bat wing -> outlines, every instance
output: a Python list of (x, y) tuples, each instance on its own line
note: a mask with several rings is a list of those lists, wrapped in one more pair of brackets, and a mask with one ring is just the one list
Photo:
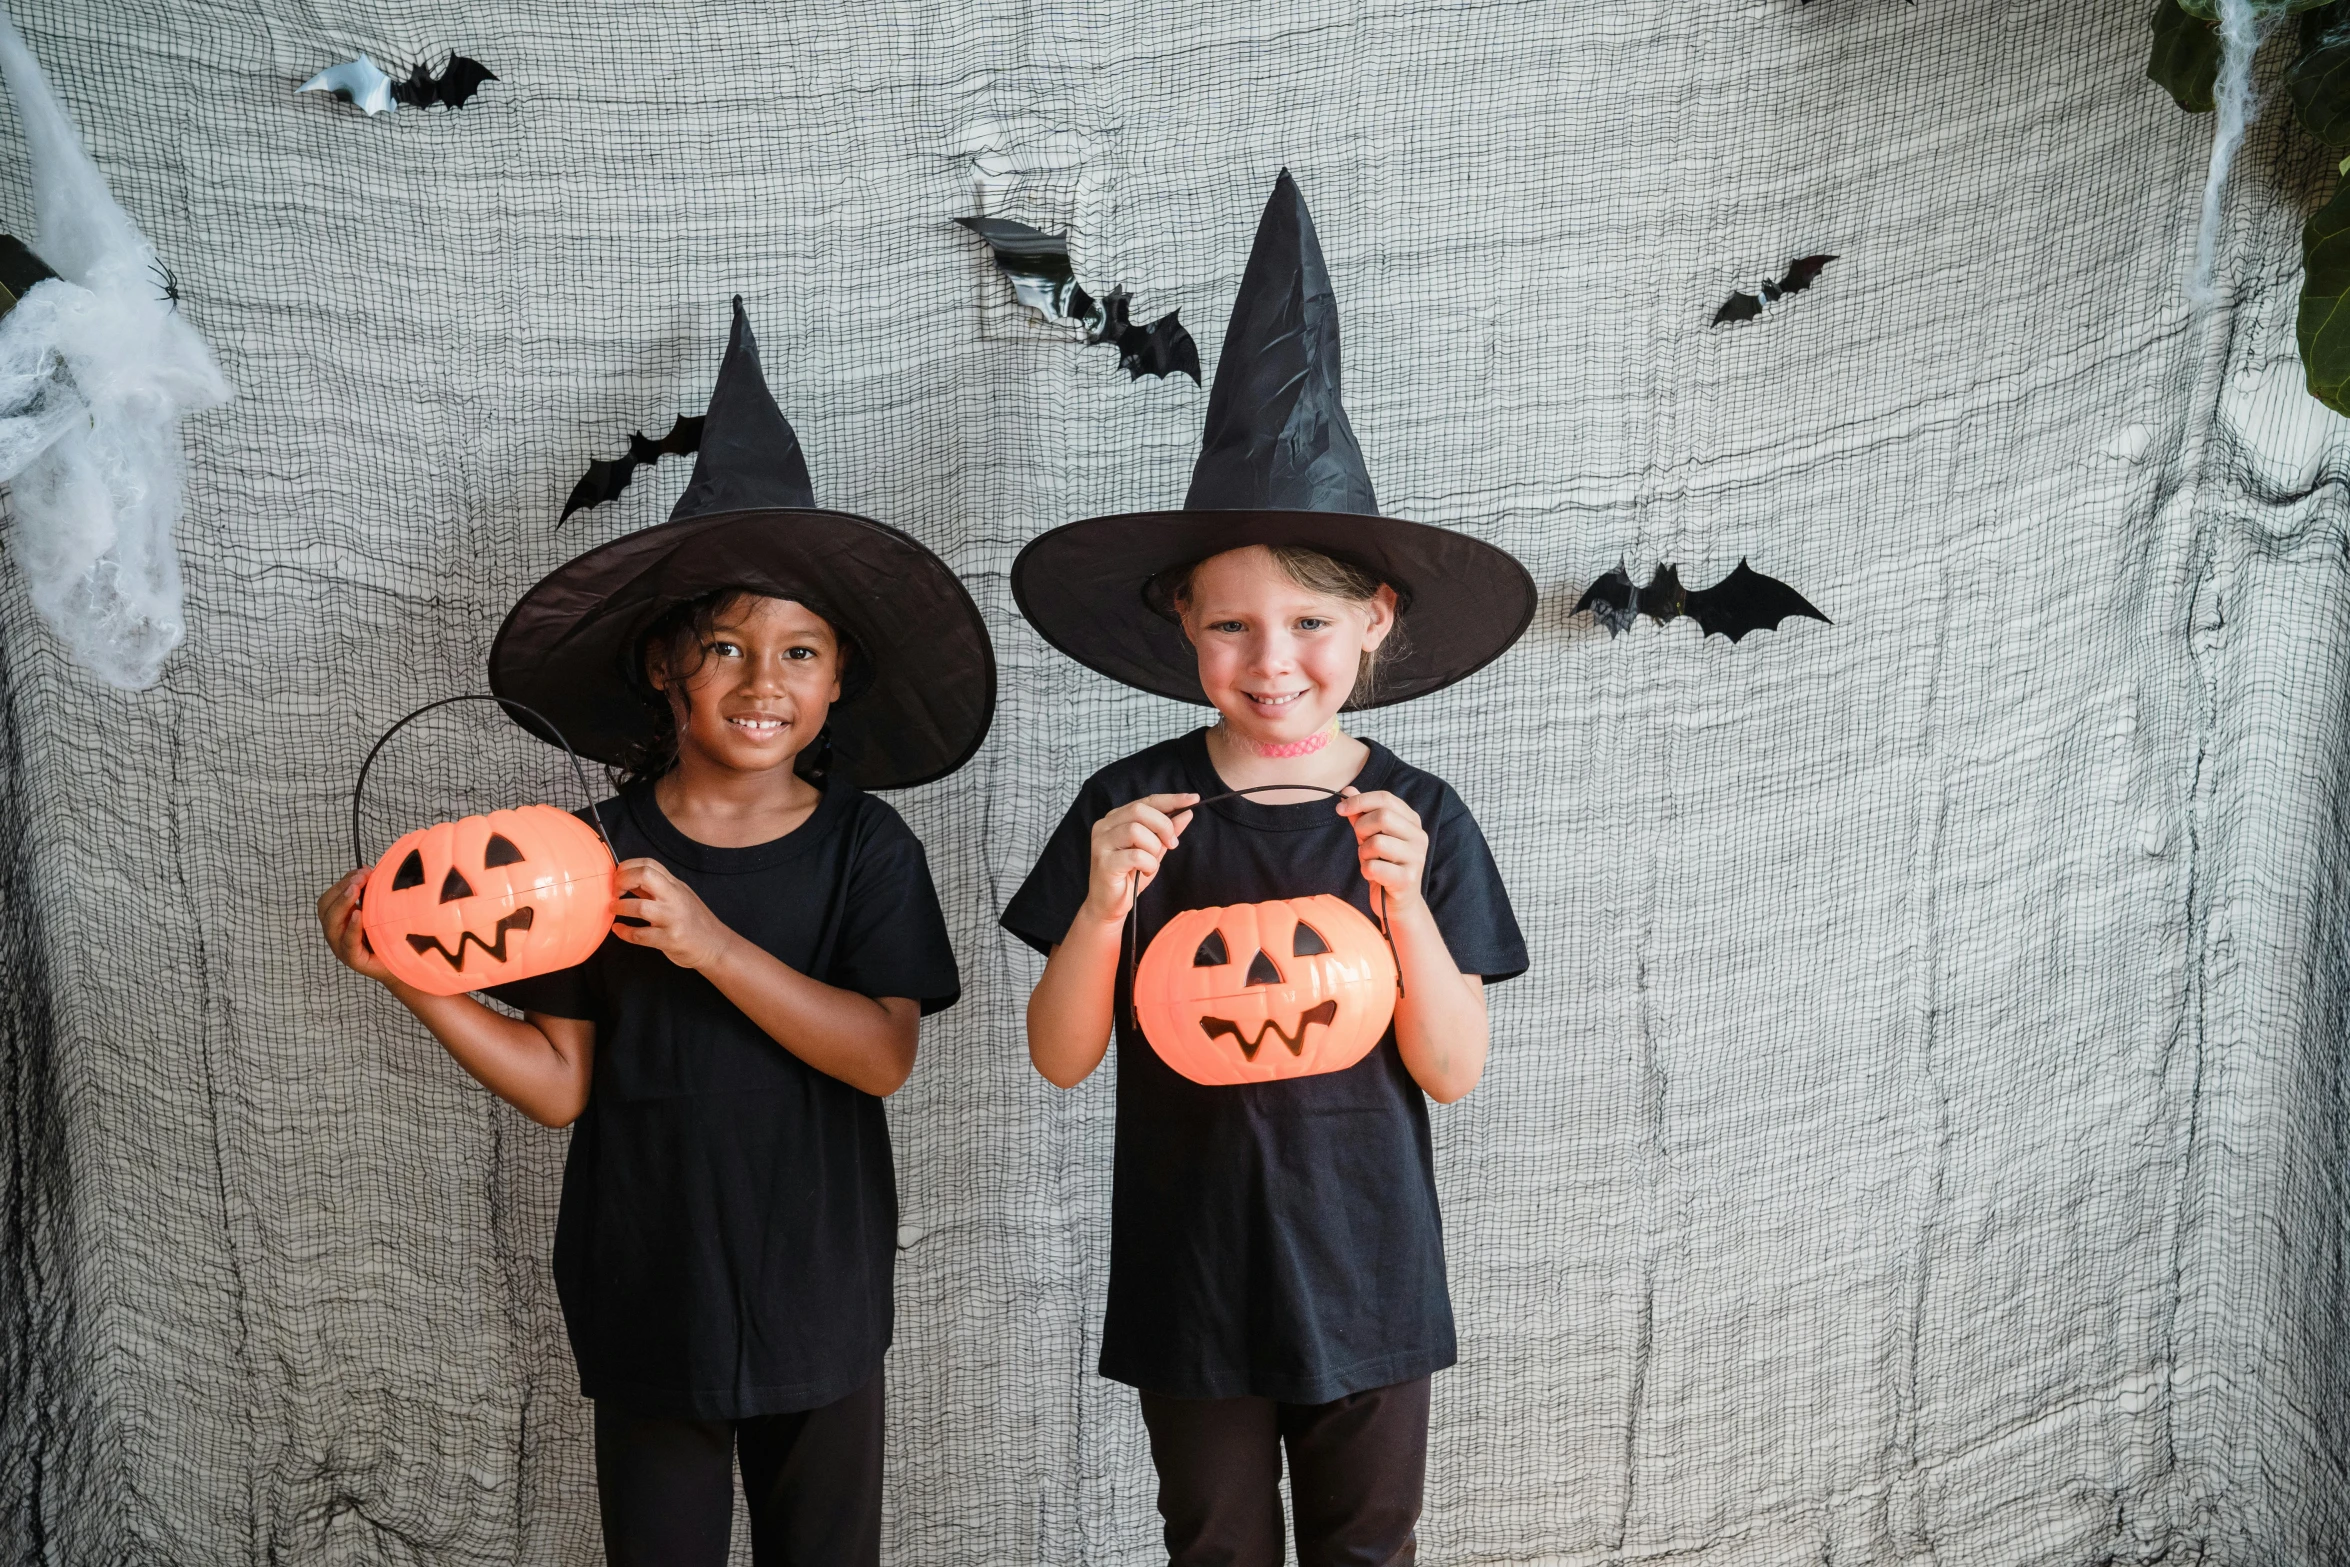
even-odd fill
[(393, 109), (396, 84), (364, 54), (355, 59), (316, 74), (297, 87), (297, 93), (323, 91), (354, 105), (370, 116)]
[(568, 498), (558, 520), (558, 526), (575, 512), (600, 505), (616, 497), (626, 489), (638, 464), (633, 458), (592, 461)]
[(1805, 617), (1832, 624), (1827, 617), (1786, 583), (1754, 571), (1743, 559), (1733, 572), (1714, 587), (1687, 594), (1686, 614), (1699, 623), (1705, 635), (1722, 634), (1734, 644), (1747, 634), (1760, 629), (1777, 630), (1784, 618)]
[(434, 85), (435, 95), (439, 102), (450, 108), (459, 108), (467, 104), (485, 82), (499, 80), (497, 76), (480, 62), (469, 57), (453, 54)]
[(985, 217), (962, 217), (953, 220), (984, 240), (999, 257), (1055, 257), (1067, 259), (1066, 239), (1011, 220)]
[(1827, 265), (1840, 258), (1833, 255), (1812, 255), (1792, 262), (1785, 277), (1778, 285), (1778, 293), (1784, 295), (1808, 289), (1819, 277)]
[(670, 432), (657, 444), (656, 451), (662, 455), (692, 455), (698, 452), (703, 432), (706, 416), (680, 417), (674, 421)]
[(1578, 614), (1589, 611), (1606, 627), (1612, 637), (1628, 629), (1637, 613), (1638, 592), (1625, 570), (1620, 565), (1595, 579), (1580, 597), (1570, 614)]
[(632, 432), (627, 453), (621, 459), (593, 461), (568, 498), (558, 520), (558, 526), (576, 511), (593, 508), (618, 497), (628, 488), (638, 468), (656, 463), (662, 455), (693, 455), (699, 448), (706, 416), (682, 417), (675, 419), (669, 432), (657, 443), (639, 432)]
[(1758, 295), (1740, 292), (1732, 295), (1719, 309), (1713, 320), (1713, 325), (1750, 320), (1759, 316), (1763, 308), (1763, 301)]
[(1176, 373), (1188, 375), (1197, 384), (1201, 383), (1201, 364), (1195, 341), (1179, 321), (1179, 312), (1171, 312), (1148, 328), (1146, 352), (1140, 356), (1130, 356), (1122, 361), (1133, 379), (1147, 373), (1163, 377)]

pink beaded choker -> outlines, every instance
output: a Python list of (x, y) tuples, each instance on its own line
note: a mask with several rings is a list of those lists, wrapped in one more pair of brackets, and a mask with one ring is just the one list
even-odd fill
[(1292, 759), (1314, 754), (1326, 747), (1336, 732), (1336, 725), (1331, 725), (1301, 740), (1273, 745), (1266, 745), (1251, 741), (1245, 741), (1258, 756), (1269, 759)]

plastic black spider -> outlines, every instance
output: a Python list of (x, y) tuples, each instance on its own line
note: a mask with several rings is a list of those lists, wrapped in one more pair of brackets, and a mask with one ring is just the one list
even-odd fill
[(151, 263), (151, 271), (155, 273), (161, 288), (160, 299), (169, 304), (175, 314), (182, 297), (175, 273), (158, 258)]

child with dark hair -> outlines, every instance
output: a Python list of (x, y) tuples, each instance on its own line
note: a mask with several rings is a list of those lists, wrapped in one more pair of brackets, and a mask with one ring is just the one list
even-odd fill
[(595, 808), (621, 858), (619, 916), (607, 941), (581, 966), (495, 988), (519, 1020), (463, 996), (428, 996), (396, 980), (368, 947), (358, 919), (359, 871), (321, 897), (319, 914), (338, 957), (393, 991), (474, 1078), (542, 1125), (572, 1127), (553, 1266), (584, 1394), (592, 1400), (605, 1554), (618, 1567), (725, 1562), (738, 1460), (759, 1563), (878, 1563), (885, 1352), (890, 1345), (897, 1200), (883, 1098), (907, 1081), (921, 1017), (955, 1003), (959, 978), (922, 846), (890, 806), (860, 791), (943, 776), (977, 749), (993, 707), (993, 660), (977, 609), (946, 566), (906, 535), (816, 506), (795, 436), (768, 394), (739, 300), (696, 470), (671, 522), (618, 539), (561, 567), (518, 603), (491, 652), (492, 688), (533, 709), (584, 753), (631, 769), (619, 796)]
[[(1202, 450), (1184, 510), (1077, 522), (1031, 543), (1012, 575), (1021, 609), (1053, 645), (1113, 679), (1216, 709), (1217, 723), (1111, 763), (1088, 781), (1002, 917), (1004, 926), (1049, 956), (1028, 1008), (1029, 1054), (1042, 1076), (1072, 1088), (1118, 1046), (1110, 1276), (1100, 1372), (1136, 1386), (1156, 1468), (1169, 1559), (1181, 1567), (1278, 1567), (1284, 1556), (1279, 1481), (1286, 1448), (1301, 1565), (1410, 1562), (1426, 1464), (1431, 1375), (1456, 1360), (1426, 1101), (1456, 1101), (1479, 1082), (1489, 1045), (1484, 986), (1525, 971), (1529, 959), (1497, 870), (1471, 812), (1445, 783), (1340, 726), (1342, 710), (1414, 698), (1463, 678), (1504, 652), (1532, 618), (1533, 582), (1508, 554), (1461, 535), (1382, 516), (1339, 398), (1336, 305), (1303, 198), (1285, 170), (1261, 221), (1217, 370)], [(1138, 995), (1138, 970), (1183, 999)]]

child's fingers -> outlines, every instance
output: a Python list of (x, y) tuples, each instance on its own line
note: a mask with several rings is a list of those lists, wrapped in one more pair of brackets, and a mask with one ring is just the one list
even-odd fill
[(1128, 826), (1139, 831), (1146, 831), (1166, 847), (1173, 848), (1180, 831), (1169, 816), (1155, 807), (1137, 802), (1128, 821)]
[(618, 868), (617, 887), (624, 893), (658, 890), (661, 883), (668, 879), (665, 870), (656, 861), (640, 858), (621, 862)]
[(1148, 806), (1163, 813), (1171, 813), (1177, 809), (1197, 803), (1199, 796), (1193, 792), (1175, 792), (1149, 795), (1134, 803)]

